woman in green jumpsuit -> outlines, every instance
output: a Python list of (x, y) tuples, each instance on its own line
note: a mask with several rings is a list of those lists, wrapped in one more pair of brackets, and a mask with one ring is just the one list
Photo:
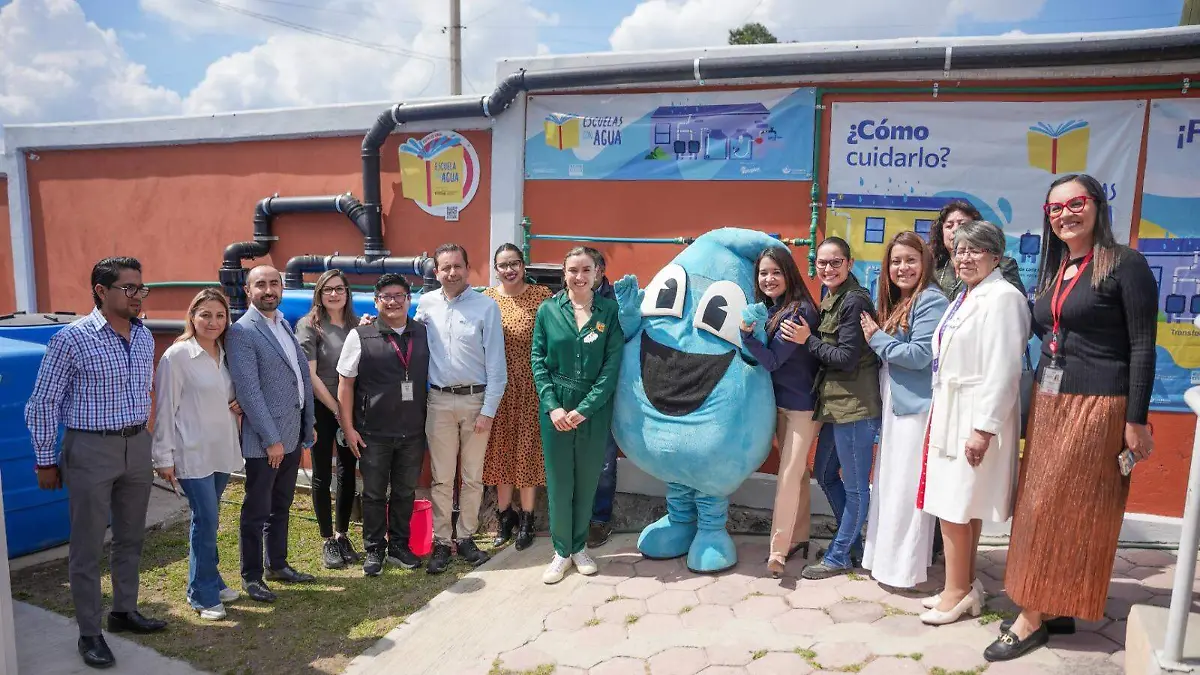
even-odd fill
[(593, 294), (598, 263), (581, 247), (570, 250), (564, 262), (564, 289), (541, 304), (536, 315), (532, 353), (533, 378), (540, 402), (539, 420), (545, 461), (551, 539), (556, 554), (542, 577), (546, 584), (558, 583), (573, 563), (582, 575), (596, 574), (597, 566), (585, 550), (594, 497), (603, 464), (613, 412), (612, 396), (616, 388), (624, 342), (615, 301)]

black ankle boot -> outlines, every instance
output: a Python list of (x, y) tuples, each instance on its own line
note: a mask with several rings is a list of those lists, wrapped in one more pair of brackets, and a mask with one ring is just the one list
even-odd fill
[(503, 511), (497, 510), (498, 525), (497, 534), (493, 542), (493, 546), (502, 546), (511, 539), (518, 524), (518, 515), (510, 506)]
[(521, 511), (519, 518), (519, 530), (516, 539), (515, 546), (517, 550), (523, 550), (529, 547), (533, 542), (534, 537), (533, 528), (533, 516), (532, 512), (526, 511)]

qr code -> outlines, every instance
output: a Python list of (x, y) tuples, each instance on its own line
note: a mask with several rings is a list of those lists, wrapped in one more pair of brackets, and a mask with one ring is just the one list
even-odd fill
[(447, 205), (445, 208), (445, 221), (459, 221), (459, 206), (455, 205)]
[(568, 168), (568, 175), (571, 177), (580, 177), (584, 175), (584, 166), (581, 164), (571, 164)]

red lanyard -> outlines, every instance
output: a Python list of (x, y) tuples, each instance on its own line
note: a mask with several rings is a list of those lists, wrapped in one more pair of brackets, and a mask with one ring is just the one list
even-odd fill
[(1064, 263), (1058, 275), (1054, 292), (1051, 298), (1052, 336), (1049, 345), (1049, 349), (1052, 355), (1057, 355), (1059, 348), (1058, 342), (1060, 333), (1061, 325), (1062, 308), (1066, 299), (1082, 276), (1086, 268), (1092, 259), (1093, 253), (1089, 252), (1078, 266), (1076, 273), (1069, 283), (1064, 291), (1060, 294), (1064, 275), (1068, 265)]
[(409, 366), (413, 349), (412, 339), (407, 342), (407, 348), (406, 352), (402, 353), (393, 336), (389, 336), (387, 339), (389, 343), (393, 348), (401, 362), (405, 373), (405, 379), (408, 380)]

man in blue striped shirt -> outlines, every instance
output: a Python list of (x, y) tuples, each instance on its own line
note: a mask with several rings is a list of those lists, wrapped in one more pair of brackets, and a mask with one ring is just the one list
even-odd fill
[[(69, 579), (80, 636), (77, 647), (86, 665), (103, 669), (116, 662), (101, 633), (102, 601), (100, 581), (100, 560), (111, 513), (113, 606), (108, 618), (109, 632), (151, 633), (165, 628), (165, 621), (146, 618), (137, 609), (140, 558), (152, 478), (151, 437), (146, 427), (149, 415), (155, 340), (137, 317), (149, 289), (142, 282), (140, 262), (130, 257), (112, 257), (97, 262), (90, 277), (95, 310), (58, 332), (49, 342), (25, 415), (35, 449), (39, 487), (48, 490), (68, 488), (70, 522)], [(67, 426), (60, 457), (55, 444), (59, 425)]]

